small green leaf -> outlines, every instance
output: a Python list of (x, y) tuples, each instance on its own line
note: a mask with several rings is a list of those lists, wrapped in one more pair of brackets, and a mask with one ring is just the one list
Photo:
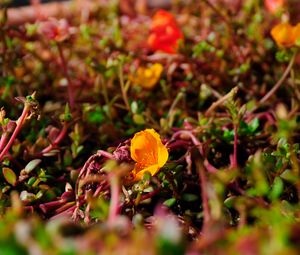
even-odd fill
[(249, 126), (249, 129), (251, 133), (254, 133), (257, 129), (259, 126), (259, 120), (260, 119), (256, 118), (254, 119), (250, 122), (248, 126)]
[(136, 101), (133, 101), (131, 104), (131, 109), (132, 113), (136, 114), (138, 110), (138, 105)]
[(33, 159), (35, 160), (31, 160), (25, 167), (25, 172), (28, 174), (29, 173), (34, 169), (40, 164), (42, 160), (40, 159)]
[(144, 117), (140, 114), (134, 114), (133, 117), (134, 122), (139, 125), (141, 125), (145, 124), (145, 122)]
[(280, 176), (282, 179), (291, 183), (296, 183), (297, 181), (297, 175), (295, 175), (295, 173), (291, 170), (288, 169), (284, 171)]
[(97, 106), (94, 111), (89, 112), (87, 116), (89, 122), (92, 123), (99, 124), (103, 123), (103, 122), (105, 119), (105, 113), (103, 109), (100, 108), (102, 107)]
[(69, 104), (66, 104), (65, 108), (64, 119), (66, 121), (71, 121), (72, 117), (70, 110)]
[(270, 199), (273, 200), (278, 199), (282, 193), (284, 186), (282, 179), (279, 177), (275, 177), (272, 187), (269, 194)]
[(235, 196), (231, 196), (227, 198), (226, 198), (224, 202), (224, 205), (228, 208), (233, 208), (235, 203), (237, 199)]
[(184, 193), (182, 197), (184, 201), (191, 202), (198, 200), (198, 196), (194, 194), (188, 193)]
[(171, 207), (175, 204), (176, 200), (175, 198), (169, 198), (171, 199), (166, 199), (168, 200), (164, 201), (163, 205), (164, 205), (170, 208)]
[(51, 150), (51, 151), (47, 153), (43, 153), (43, 156), (47, 157), (51, 157), (57, 155), (59, 152), (59, 150)]
[(228, 142), (233, 141), (234, 137), (234, 130), (230, 130), (226, 129), (223, 131), (223, 137), (226, 142)]
[(28, 180), (27, 184), (30, 186), (32, 186), (36, 180), (36, 177), (32, 177)]
[(16, 175), (13, 170), (7, 167), (4, 167), (2, 170), (3, 175), (6, 181), (10, 184), (14, 186), (15, 186), (17, 177), (16, 176)]

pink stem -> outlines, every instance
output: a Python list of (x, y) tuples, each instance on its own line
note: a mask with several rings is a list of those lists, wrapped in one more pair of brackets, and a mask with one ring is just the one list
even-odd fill
[(182, 147), (186, 147), (191, 143), (188, 141), (181, 140), (177, 140), (173, 142), (170, 142), (172, 143), (166, 145), (169, 149), (173, 149)]
[(208, 200), (207, 185), (207, 179), (206, 177), (204, 163), (199, 160), (197, 160), (196, 163), (197, 169), (198, 167), (198, 172), (200, 179), (201, 193), (203, 209), (203, 219), (204, 217), (203, 230), (205, 231), (207, 227), (208, 222), (211, 220), (209, 204)]
[(57, 219), (59, 218), (66, 217), (68, 218), (73, 215), (73, 214), (76, 210), (77, 209), (76, 205), (74, 205), (62, 212), (53, 216), (52, 218), (51, 216), (51, 220)]
[(57, 146), (65, 136), (67, 132), (68, 128), (68, 126), (69, 125), (65, 124), (59, 134), (56, 138), (53, 143), (48, 146), (44, 149), (42, 150), (42, 154), (47, 153)]
[(155, 190), (144, 195), (143, 194), (139, 200), (139, 202), (143, 201), (147, 199), (151, 198), (157, 194), (158, 194), (161, 189), (159, 188)]
[(219, 172), (218, 171), (217, 167), (216, 169), (212, 164), (211, 166), (210, 162), (206, 159), (205, 158), (204, 165), (208, 172), (213, 173)]
[(76, 202), (73, 201), (65, 203), (62, 207), (60, 207), (54, 211), (56, 212), (54, 213), (58, 213), (58, 214), (62, 212), (75, 205), (75, 203)]
[(3, 159), (3, 158), (6, 154), (12, 145), (16, 137), (20, 131), (25, 121), (29, 111), (29, 106), (25, 105), (23, 109), (23, 111), (21, 115), (17, 121), (16, 123), (17, 125), (13, 133), (8, 142), (2, 151), (0, 155), (0, 163)]
[(56, 200), (58, 201), (53, 201), (42, 204), (39, 205), (39, 207), (45, 215), (48, 211), (50, 211), (56, 208), (61, 205), (65, 204), (67, 202), (63, 200)]
[(195, 146), (200, 146), (199, 149), (200, 154), (203, 155), (203, 149), (200, 142), (194, 135), (191, 131), (183, 130), (181, 130), (174, 133), (172, 138), (176, 138), (181, 135), (185, 135), (189, 137)]
[(102, 150), (98, 150), (97, 153), (98, 154), (99, 154), (104, 157), (109, 159), (113, 160), (116, 158), (113, 156), (114, 155), (110, 153)]
[(6, 132), (2, 134), (0, 141), (0, 151), (2, 151), (4, 147), (9, 136), (7, 132)]
[(111, 225), (114, 223), (119, 211), (119, 195), (120, 191), (119, 182), (118, 176), (117, 176), (114, 174), (112, 174), (110, 179), (111, 185), (111, 201), (110, 205), (109, 212), (108, 224)]

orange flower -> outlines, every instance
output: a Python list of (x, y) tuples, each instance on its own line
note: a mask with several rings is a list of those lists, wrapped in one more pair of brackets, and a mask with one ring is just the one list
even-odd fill
[(159, 10), (153, 17), (152, 22), (150, 33), (148, 40), (148, 44), (152, 50), (157, 51), (162, 51), (168, 53), (176, 53), (179, 45), (179, 40), (183, 39), (183, 35), (177, 24), (175, 19), (173, 15), (168, 12), (163, 10)]
[(166, 147), (162, 143), (159, 134), (153, 129), (146, 129), (135, 134), (131, 141), (130, 151), (131, 157), (136, 163), (133, 172), (134, 176), (134, 180), (141, 180), (145, 172), (150, 172), (152, 176), (156, 174), (161, 167), (167, 162), (168, 158), (168, 152)]
[(173, 15), (170, 13), (164, 10), (158, 10), (155, 14), (152, 19), (152, 22), (151, 29), (155, 29), (155, 28), (164, 26), (171, 25), (177, 26), (176, 21)]
[(295, 45), (300, 47), (300, 23), (298, 23), (293, 29), (293, 35), (294, 43)]
[(285, 4), (285, 0), (266, 0), (264, 1), (265, 7), (269, 12), (274, 13), (275, 13), (282, 8)]
[(290, 47), (294, 45), (295, 41), (295, 36), (294, 38), (295, 31), (295, 27), (294, 27), (288, 23), (282, 23), (277, 25), (271, 30), (271, 34), (278, 46), (283, 47)]
[(160, 77), (163, 70), (163, 66), (159, 63), (155, 63), (149, 67), (140, 67), (138, 68), (135, 76), (130, 76), (130, 78), (133, 82), (146, 89), (152, 89), (157, 83)]

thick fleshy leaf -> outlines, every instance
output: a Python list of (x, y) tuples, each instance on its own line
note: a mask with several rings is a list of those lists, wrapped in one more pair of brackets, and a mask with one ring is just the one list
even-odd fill
[(4, 167), (2, 170), (3, 175), (6, 181), (10, 184), (14, 186), (16, 183), (17, 178), (16, 175), (13, 170), (7, 167)]
[(26, 165), (25, 170), (26, 173), (29, 173), (34, 169), (40, 164), (42, 160), (40, 159), (36, 159), (32, 160)]

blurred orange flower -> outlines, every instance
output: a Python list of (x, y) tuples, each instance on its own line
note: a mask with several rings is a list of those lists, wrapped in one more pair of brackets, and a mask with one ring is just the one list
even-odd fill
[(298, 23), (293, 29), (293, 33), (294, 41), (295, 45), (300, 47), (300, 23)]
[(162, 10), (158, 10), (152, 19), (152, 23), (149, 37), (148, 38), (148, 44), (152, 50), (157, 51), (162, 51), (168, 53), (176, 53), (179, 45), (179, 41), (183, 39), (183, 35), (177, 24), (175, 19), (173, 15), (169, 12)]
[(265, 7), (269, 12), (274, 13), (275, 13), (282, 8), (285, 4), (285, 0), (266, 0), (264, 1)]
[(158, 10), (155, 14), (152, 19), (151, 29), (155, 29), (155, 28), (163, 26), (172, 25), (177, 26), (177, 24), (174, 16), (170, 13), (164, 10)]
[(146, 89), (152, 89), (157, 83), (160, 78), (161, 74), (163, 70), (163, 66), (159, 63), (155, 63), (149, 67), (139, 67), (137, 70), (136, 75), (132, 76), (130, 76), (130, 78), (133, 82)]
[(146, 129), (135, 134), (131, 141), (130, 151), (131, 157), (136, 163), (133, 172), (134, 176), (134, 180), (141, 180), (145, 172), (149, 172), (152, 176), (156, 174), (159, 170), (167, 162), (168, 158), (168, 151), (166, 147), (162, 143), (159, 134), (153, 129)]
[(291, 25), (288, 23), (281, 23), (277, 25), (271, 30), (271, 34), (278, 46), (283, 47), (290, 47), (294, 45), (295, 41), (294, 32), (295, 32), (295, 28)]

